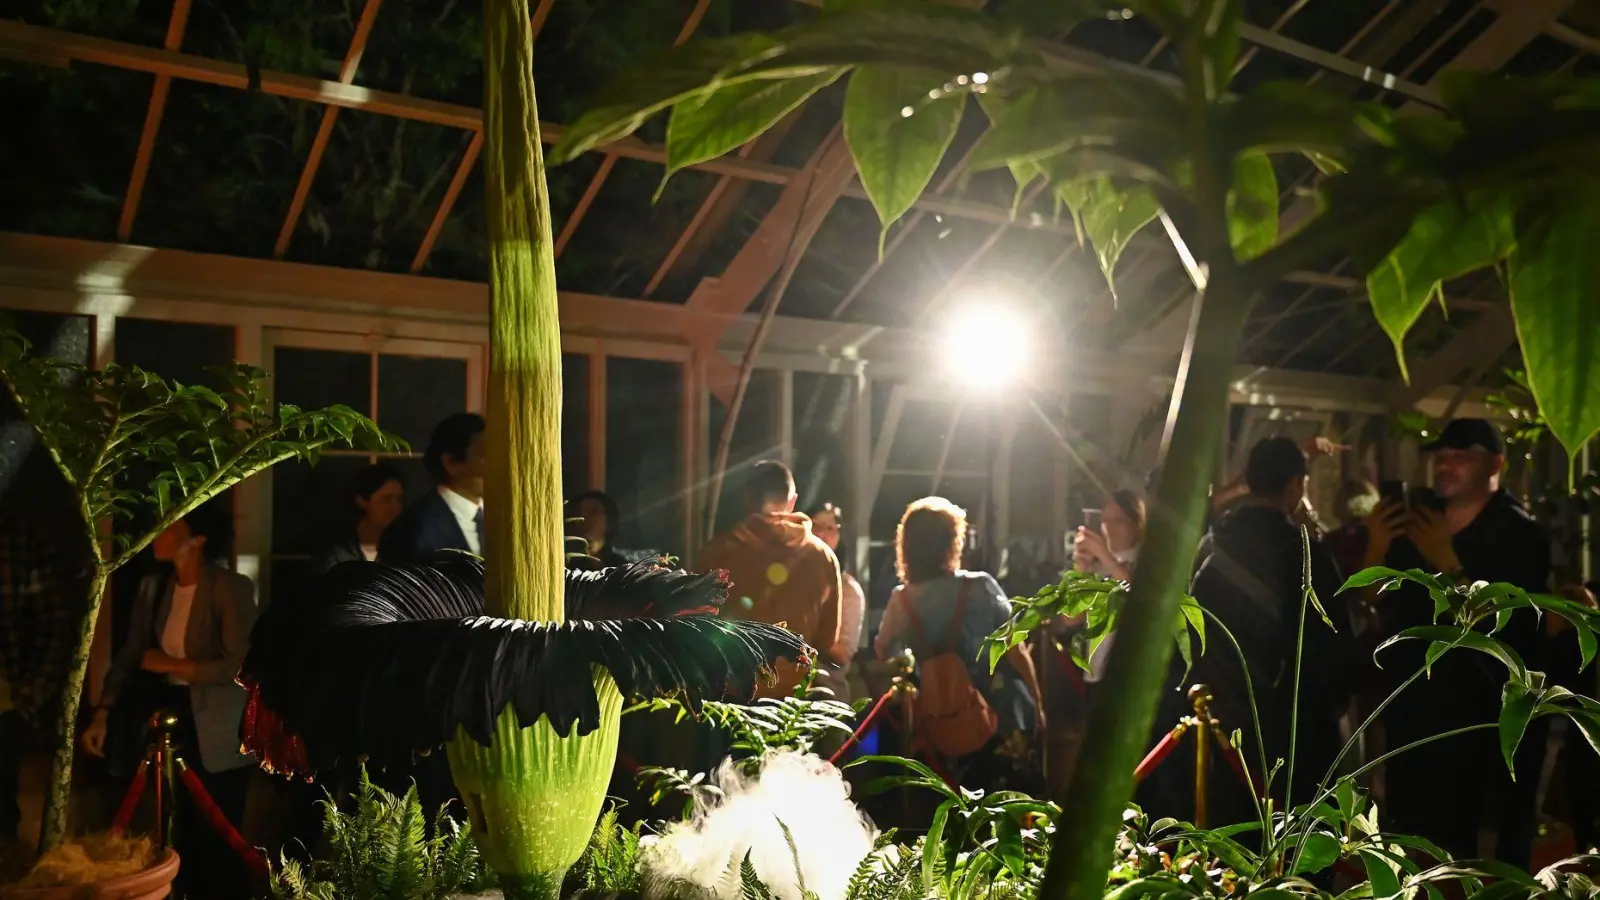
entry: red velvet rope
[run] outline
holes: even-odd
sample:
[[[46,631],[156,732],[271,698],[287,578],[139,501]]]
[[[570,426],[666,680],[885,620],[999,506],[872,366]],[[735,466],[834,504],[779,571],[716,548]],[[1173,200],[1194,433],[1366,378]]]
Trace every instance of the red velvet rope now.
[[[268,864],[260,852],[248,844],[220,810],[195,771],[185,766],[181,768],[181,779],[189,791],[197,807],[238,856],[258,875],[265,876],[268,872]]]
[[[142,761],[124,796],[112,822],[111,830],[115,835],[125,831],[129,825],[147,784],[151,762],[147,759]]]
[[[892,688],[879,698],[862,722],[849,738],[829,759],[829,763],[836,765],[845,754],[869,728],[890,699],[895,695]]]
[[[1178,737],[1174,732],[1169,732],[1153,747],[1136,768],[1134,775],[1136,783],[1141,782],[1163,762],[1171,754],[1178,744]]]

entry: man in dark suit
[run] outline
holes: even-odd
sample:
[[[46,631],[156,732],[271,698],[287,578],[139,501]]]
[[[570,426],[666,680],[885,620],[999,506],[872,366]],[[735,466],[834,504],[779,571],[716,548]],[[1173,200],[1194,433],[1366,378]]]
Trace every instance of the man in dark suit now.
[[[441,551],[452,550],[481,554],[483,532],[484,418],[473,413],[460,413],[446,418],[434,428],[424,455],[424,464],[436,484],[436,490],[427,492],[384,533],[379,550],[379,561],[395,564],[427,562]]]

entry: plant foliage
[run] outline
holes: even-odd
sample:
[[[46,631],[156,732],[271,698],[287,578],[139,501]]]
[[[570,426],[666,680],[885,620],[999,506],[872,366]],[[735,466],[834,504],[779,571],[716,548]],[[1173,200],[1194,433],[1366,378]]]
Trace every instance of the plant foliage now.
[[[103,519],[126,523],[146,512],[157,524],[141,531],[117,531],[115,556],[99,561],[110,570],[125,564],[167,526],[247,478],[289,458],[314,460],[320,450],[333,445],[376,452],[403,449],[403,442],[384,434],[371,420],[342,405],[314,411],[273,403],[265,371],[243,365],[221,372],[228,386],[222,391],[170,381],[138,367],[111,365],[99,371],[30,354],[28,342],[12,329],[0,330],[0,378],[77,496],[86,528]],[[146,483],[136,481],[143,473],[152,473]]]
[[[472,836],[442,807],[428,836],[425,815],[413,785],[404,796],[396,796],[370,783],[364,768],[351,812],[343,812],[331,797],[323,801],[323,854],[308,867],[284,856],[270,874],[269,887],[273,900],[438,900],[486,890],[494,885],[493,875],[485,867]]]

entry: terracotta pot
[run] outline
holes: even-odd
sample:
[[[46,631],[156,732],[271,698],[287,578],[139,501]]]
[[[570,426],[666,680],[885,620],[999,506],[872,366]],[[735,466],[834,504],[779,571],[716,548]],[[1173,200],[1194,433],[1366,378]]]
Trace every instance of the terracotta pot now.
[[[0,900],[161,900],[170,896],[173,882],[179,870],[179,856],[169,848],[150,866],[133,874],[84,885],[19,889],[15,888],[0,891]]]

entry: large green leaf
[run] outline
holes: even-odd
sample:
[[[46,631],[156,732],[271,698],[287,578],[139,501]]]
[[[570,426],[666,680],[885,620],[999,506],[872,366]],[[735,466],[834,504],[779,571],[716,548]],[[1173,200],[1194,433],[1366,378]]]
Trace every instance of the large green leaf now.
[[[1595,253],[1600,229],[1600,181],[1577,180],[1558,202],[1547,225],[1523,237],[1510,263],[1512,305],[1531,390],[1552,434],[1573,455],[1600,430],[1600,393],[1593,386],[1600,383],[1600,254]]]
[[[1160,205],[1149,186],[1140,185],[1129,188],[1118,187],[1110,178],[1103,176],[1057,186],[1057,195],[1072,211],[1093,246],[1105,277],[1114,294],[1114,273],[1118,259],[1132,237],[1154,219],[1160,211]]]
[[[1513,247],[1512,206],[1504,195],[1475,196],[1465,201],[1451,200],[1431,206],[1416,217],[1401,243],[1366,276],[1372,311],[1395,346],[1403,377],[1409,378],[1402,341],[1432,298],[1441,296],[1442,282],[1500,262]]]
[[[1515,681],[1526,684],[1530,675],[1520,655],[1506,643],[1490,636],[1457,626],[1433,625],[1407,628],[1381,643],[1374,651],[1375,655],[1399,642],[1407,640],[1421,640],[1433,642],[1432,652],[1442,648],[1458,647],[1475,650],[1493,657],[1501,662]]]
[[[1513,780],[1515,780],[1514,755],[1534,714],[1538,699],[1538,694],[1525,685],[1512,680],[1504,686],[1498,730],[1501,750]]]
[[[756,77],[739,74],[780,52],[782,45],[775,36],[755,33],[695,42],[671,50],[637,69],[630,70],[602,89],[546,156],[551,165],[566,162],[585,152],[630,135],[648,119],[678,103],[697,99],[710,89],[729,90],[742,81]],[[787,73],[781,77],[807,77],[830,67],[818,66],[809,70]]]
[[[670,117],[666,138],[667,176],[683,168],[718,157],[742,145],[765,131],[816,92],[830,84],[844,73],[844,67],[832,67],[812,74],[779,80],[763,79],[738,83],[675,106]]]
[[[1168,161],[1183,144],[1181,95],[1164,84],[1109,74],[1061,74],[1044,83],[1013,94],[984,97],[984,108],[992,122],[969,161],[968,169],[975,172],[1007,166],[1018,160],[1038,161],[1076,147],[1090,146],[1127,157],[1155,171],[1165,171]]]
[[[1338,860],[1341,852],[1341,846],[1338,838],[1324,832],[1315,832],[1306,836],[1295,865],[1293,874],[1308,875],[1322,871]]]
[[[915,0],[888,0],[826,11],[816,20],[768,34],[743,34],[721,39],[691,42],[624,74],[599,93],[587,112],[570,127],[548,156],[553,165],[630,134],[657,112],[753,81],[807,79],[836,68],[863,65],[902,65],[942,71],[951,80],[981,72],[988,79],[1042,75],[1044,70],[1039,55],[1029,49],[1026,36],[1014,25],[974,11]]]
[[[1263,84],[1238,97],[1227,100],[1218,108],[1216,133],[1224,152],[1233,155],[1253,150],[1274,153],[1298,152],[1344,160],[1363,134],[1358,124],[1358,105],[1334,90],[1301,82],[1279,81]]]
[[[1255,258],[1273,247],[1278,237],[1279,205],[1278,182],[1270,159],[1265,152],[1250,152],[1236,158],[1233,165],[1233,181],[1227,197],[1227,213],[1231,244],[1236,258],[1243,261]]]
[[[895,66],[863,66],[852,75],[846,95],[843,117],[844,136],[853,156],[863,187],[878,213],[884,230],[900,218],[924,191],[958,130],[966,100],[965,92],[944,92],[947,76],[939,71]]]

